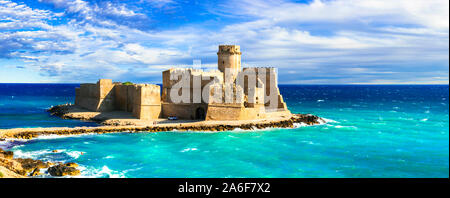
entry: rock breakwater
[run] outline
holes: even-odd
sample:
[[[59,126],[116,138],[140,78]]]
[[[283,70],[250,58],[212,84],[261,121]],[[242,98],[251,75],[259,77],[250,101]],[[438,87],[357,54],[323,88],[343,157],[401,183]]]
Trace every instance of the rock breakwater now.
[[[101,134],[105,133],[124,132],[150,132],[175,131],[210,131],[214,132],[229,131],[236,129],[249,130],[272,128],[293,128],[295,123],[302,123],[308,125],[320,124],[324,120],[319,117],[313,115],[303,114],[294,114],[291,118],[272,121],[270,120],[254,121],[246,123],[244,122],[228,122],[198,123],[194,122],[188,123],[173,123],[157,124],[149,126],[110,126],[88,127],[77,127],[73,128],[63,127],[41,128],[30,128],[8,129],[0,130],[0,137],[3,138],[30,139],[35,138],[41,135],[75,135],[95,133]]]

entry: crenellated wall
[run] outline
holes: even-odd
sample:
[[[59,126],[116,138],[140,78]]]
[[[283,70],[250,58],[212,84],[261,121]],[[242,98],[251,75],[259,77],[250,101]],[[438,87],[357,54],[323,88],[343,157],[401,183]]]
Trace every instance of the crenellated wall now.
[[[238,78],[242,75],[244,75],[244,90],[247,95],[250,87],[249,87],[247,79],[251,76],[258,79],[258,82],[264,85],[257,87],[263,87],[264,91],[263,95],[264,97],[264,103],[267,111],[288,111],[287,106],[283,99],[278,87],[277,73],[275,68],[269,67],[249,67],[243,69],[243,71],[239,73]],[[271,104],[271,101],[277,101],[275,102]]]
[[[160,117],[161,109],[160,90],[160,86],[156,85],[144,84],[135,85],[133,101],[133,107],[132,111],[134,116],[141,119],[156,119]]]
[[[162,72],[163,87],[161,92],[160,86],[148,84],[137,84],[127,85],[119,83],[114,83],[108,79],[101,79],[95,84],[81,84],[80,88],[76,88],[76,95],[75,104],[92,111],[126,111],[140,119],[149,119],[166,118],[170,116],[175,116],[181,119],[222,120],[245,120],[269,118],[273,116],[289,116],[290,112],[279,91],[277,81],[277,73],[275,68],[241,68],[241,56],[240,47],[236,45],[220,45],[218,53],[218,70],[208,71],[189,68],[173,68]],[[231,70],[231,75],[225,75],[226,68]]]

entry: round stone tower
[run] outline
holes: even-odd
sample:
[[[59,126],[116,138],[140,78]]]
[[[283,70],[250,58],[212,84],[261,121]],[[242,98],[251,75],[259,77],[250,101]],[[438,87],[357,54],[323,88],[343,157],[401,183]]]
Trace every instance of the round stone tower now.
[[[218,69],[222,72],[226,72],[225,71],[227,67],[231,74],[233,82],[237,75],[241,70],[241,57],[240,46],[236,45],[219,45],[219,50],[217,54],[218,56]],[[223,79],[227,81],[231,79]],[[225,77],[227,75],[224,73]]]

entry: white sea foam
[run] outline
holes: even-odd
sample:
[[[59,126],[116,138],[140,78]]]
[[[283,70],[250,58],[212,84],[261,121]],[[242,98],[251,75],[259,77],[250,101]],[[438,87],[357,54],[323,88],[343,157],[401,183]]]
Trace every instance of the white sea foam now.
[[[346,128],[357,129],[357,127],[353,126],[347,126],[337,125],[333,127],[338,128]]]
[[[217,133],[220,131],[202,131],[186,130],[187,131],[180,130],[182,131],[178,130],[179,131],[174,130],[170,132],[185,133]]]
[[[83,137],[89,135],[97,135],[94,133],[85,133],[83,134],[66,135],[57,135],[53,134],[45,135],[41,135],[35,138],[36,139],[44,139],[42,140],[51,139],[57,139],[73,137]]]
[[[66,154],[75,159],[77,159],[83,154],[81,153],[85,153],[86,152],[75,151],[68,151],[70,152],[65,152]]]
[[[245,130],[238,127],[232,130],[233,131],[245,131]]]
[[[339,123],[339,122],[331,119],[323,118],[321,119],[323,120],[327,123]]]
[[[52,153],[52,151],[48,149],[43,149],[45,150],[29,151],[30,152],[19,150],[13,150],[14,152],[14,157],[19,158],[30,158],[34,159],[38,158],[43,155],[45,155],[51,153]]]
[[[9,143],[13,142],[17,142],[24,143],[30,141],[30,139],[25,139],[11,138],[5,138],[5,141],[2,142],[11,142]]]
[[[63,138],[72,137],[76,135],[57,135],[51,134],[49,135],[42,135],[37,137],[36,139],[44,139],[42,140],[49,139],[59,139]]]
[[[327,121],[323,119],[319,119],[319,121],[318,119],[319,125],[323,125],[327,123]]]
[[[306,123],[300,122],[301,123],[296,123],[292,124],[294,125],[294,128],[298,128],[308,126]]]
[[[6,141],[23,142],[23,143],[34,140],[43,140],[54,139],[65,138],[70,137],[79,136],[81,135],[56,135],[50,134],[52,135],[40,135],[32,139],[26,139],[10,138],[6,138]]]
[[[320,100],[322,99],[318,100],[316,101],[318,102],[324,102],[324,100]]]
[[[424,119],[419,120],[422,122],[424,122],[428,121],[428,118],[424,118]]]
[[[306,143],[311,145],[315,145],[315,143],[311,141],[301,141],[302,143]]]
[[[194,151],[199,150],[196,148],[187,148],[185,149],[184,149],[181,151],[180,152]]]
[[[110,178],[119,178],[124,177],[123,174],[118,173],[120,172],[114,171],[110,169],[106,166],[103,166],[101,170],[97,173],[100,174],[105,175],[103,174],[109,175]]]
[[[124,178],[125,176],[123,172],[116,171],[112,170],[107,166],[105,165],[101,168],[95,169],[97,168],[92,168],[81,165],[77,168],[80,170],[81,174],[80,176],[74,176],[77,177],[91,177],[95,178],[104,177],[106,176],[110,178]]]

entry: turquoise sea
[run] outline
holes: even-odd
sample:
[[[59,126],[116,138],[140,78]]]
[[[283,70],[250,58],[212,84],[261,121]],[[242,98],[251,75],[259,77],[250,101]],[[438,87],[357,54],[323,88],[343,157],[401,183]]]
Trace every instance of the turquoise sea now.
[[[326,118],[329,122],[325,124],[291,129],[270,129],[250,131],[237,130],[226,132],[169,132],[147,133],[120,133],[100,135],[84,135],[67,137],[49,136],[24,142],[0,142],[0,146],[14,151],[17,157],[28,157],[45,160],[75,162],[81,165],[82,177],[277,177],[298,177],[302,178],[331,177],[406,177],[410,178],[425,177],[449,177],[449,85],[281,85],[280,90],[292,113],[310,113]],[[70,120],[64,120],[48,115],[44,110],[52,105],[73,102],[75,84],[0,84],[0,128],[66,126],[92,126],[97,124]],[[51,153],[56,149],[63,152]]]

